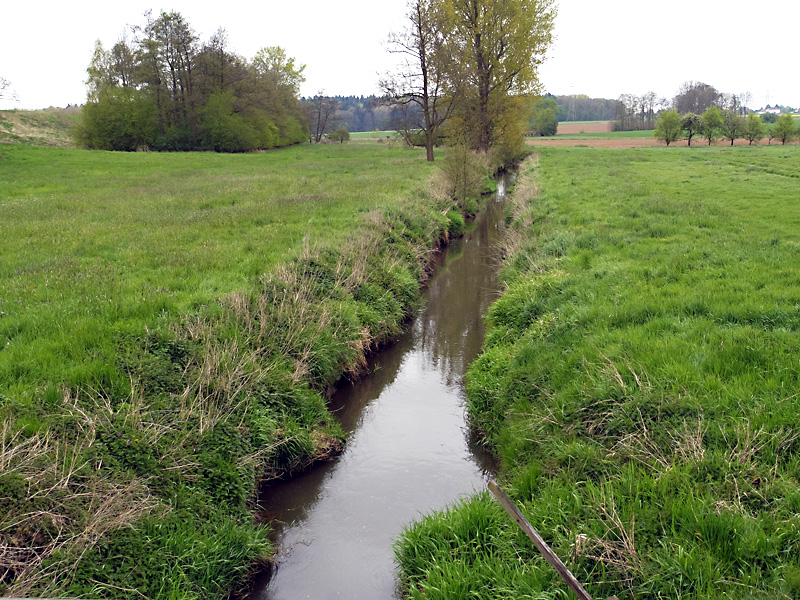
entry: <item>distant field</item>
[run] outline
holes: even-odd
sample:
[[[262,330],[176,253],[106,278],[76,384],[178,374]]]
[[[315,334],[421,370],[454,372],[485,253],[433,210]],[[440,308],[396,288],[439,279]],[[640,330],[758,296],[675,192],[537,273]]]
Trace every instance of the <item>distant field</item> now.
[[[396,133],[394,130],[389,130],[385,131],[379,131],[357,132],[350,133],[351,139],[355,140],[374,139],[382,139],[393,138]]]
[[[558,126],[558,135],[567,134],[598,133],[612,132],[613,122],[609,121],[578,121],[574,122],[560,122]]]

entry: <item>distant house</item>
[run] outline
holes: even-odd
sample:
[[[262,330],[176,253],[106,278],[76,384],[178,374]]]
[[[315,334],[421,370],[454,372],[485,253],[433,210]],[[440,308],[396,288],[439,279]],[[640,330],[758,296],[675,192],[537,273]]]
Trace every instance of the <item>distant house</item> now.
[[[755,112],[760,115],[767,114],[781,114],[781,110],[777,104],[773,107],[767,104],[767,106]]]

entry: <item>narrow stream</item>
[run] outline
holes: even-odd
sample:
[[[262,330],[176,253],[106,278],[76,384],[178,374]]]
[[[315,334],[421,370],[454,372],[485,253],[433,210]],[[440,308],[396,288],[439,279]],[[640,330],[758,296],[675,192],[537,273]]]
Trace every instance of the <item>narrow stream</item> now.
[[[397,596],[392,544],[404,527],[425,513],[451,505],[461,497],[482,489],[492,468],[490,459],[471,441],[465,421],[463,381],[464,372],[480,351],[484,333],[483,316],[498,293],[496,241],[502,233],[506,180],[500,180],[498,192],[463,239],[452,244],[428,287],[425,306],[414,318],[407,333],[370,362],[371,374],[354,384],[342,387],[331,400],[331,407],[349,436],[345,452],[335,461],[322,464],[290,480],[273,483],[263,489],[260,500],[268,517],[275,522],[279,551],[274,568],[257,583],[251,600],[345,599],[352,600],[388,600]]]

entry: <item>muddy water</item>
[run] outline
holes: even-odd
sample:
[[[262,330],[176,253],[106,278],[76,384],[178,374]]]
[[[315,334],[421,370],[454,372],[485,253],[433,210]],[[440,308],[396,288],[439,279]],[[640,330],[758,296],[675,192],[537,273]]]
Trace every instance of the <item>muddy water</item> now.
[[[483,315],[498,293],[496,243],[503,230],[504,181],[500,190],[463,239],[452,245],[429,285],[425,306],[413,320],[407,334],[372,360],[370,376],[339,390],[330,404],[350,437],[344,454],[336,461],[318,466],[292,480],[276,483],[263,490],[261,501],[268,515],[276,520],[279,551],[275,567],[259,581],[251,600],[285,600],[310,599],[387,600],[397,596],[392,544],[404,527],[423,514],[450,505],[463,496],[483,488],[492,464],[471,441],[465,422],[463,376],[470,362],[477,356],[483,339]]]

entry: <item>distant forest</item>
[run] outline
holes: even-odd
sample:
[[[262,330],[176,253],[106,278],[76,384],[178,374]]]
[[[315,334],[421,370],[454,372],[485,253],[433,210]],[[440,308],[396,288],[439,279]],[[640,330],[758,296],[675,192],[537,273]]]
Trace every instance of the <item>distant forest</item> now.
[[[380,97],[372,96],[336,96],[332,97],[337,103],[326,129],[344,126],[351,132],[381,131],[396,129],[398,121],[407,118],[399,106],[388,106]],[[556,116],[559,122],[570,121],[611,121],[615,119],[617,100],[593,98],[583,95],[570,96],[546,94],[546,98],[552,99],[556,102],[558,111]],[[302,98],[301,102],[308,104],[313,102],[314,98]],[[414,104],[409,107],[413,111]]]

